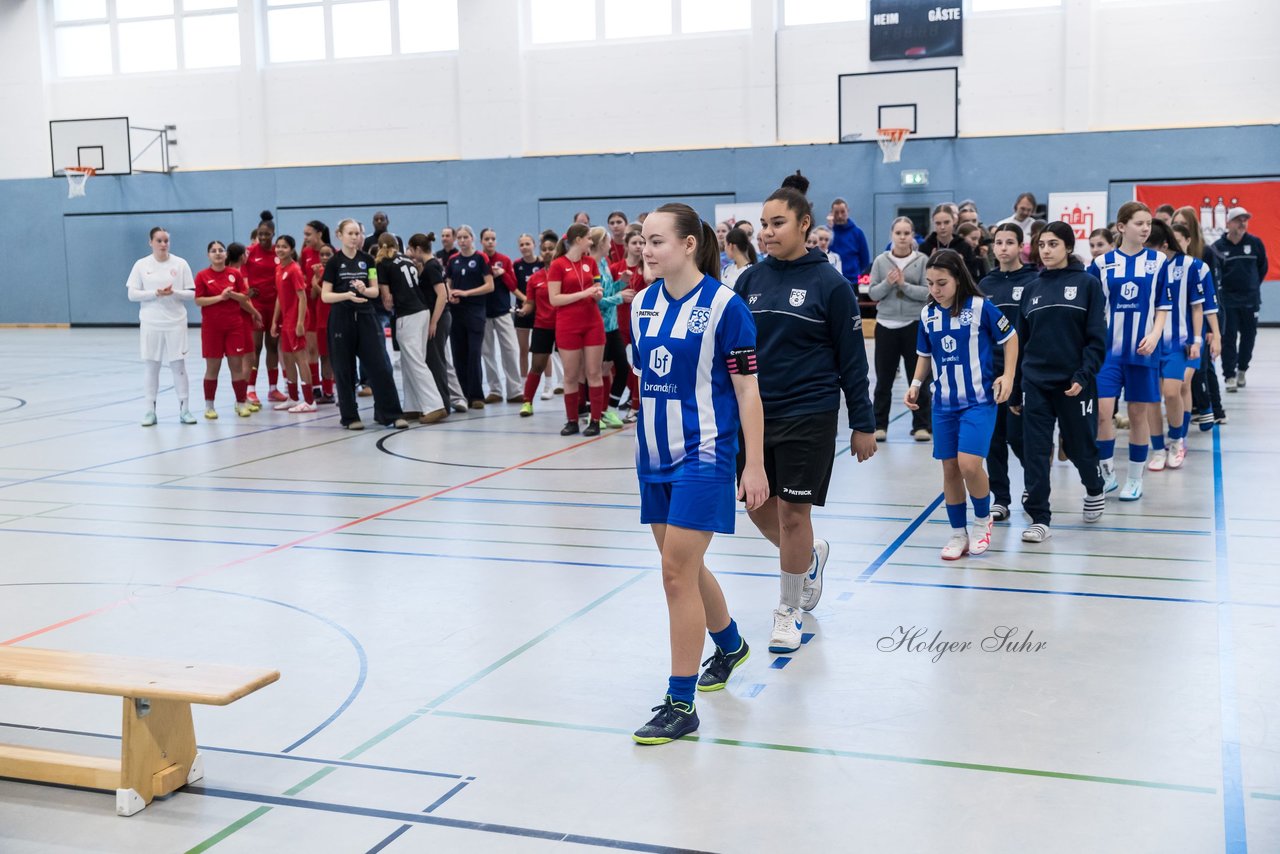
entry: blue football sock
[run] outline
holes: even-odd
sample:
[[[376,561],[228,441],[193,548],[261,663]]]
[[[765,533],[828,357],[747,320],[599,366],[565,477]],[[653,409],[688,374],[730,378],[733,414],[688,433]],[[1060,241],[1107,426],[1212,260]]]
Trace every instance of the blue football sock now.
[[[1185,438],[1188,434],[1190,424],[1192,417],[1191,413],[1188,411],[1184,413],[1182,424],[1179,433],[1179,438]]]
[[[946,507],[948,518],[953,529],[965,529],[967,526],[967,505],[963,502],[956,504],[947,504]]]
[[[1098,440],[1098,445],[1099,459],[1105,461],[1111,461],[1114,457],[1115,443],[1115,439],[1109,440]]]
[[[736,622],[732,618],[726,628],[716,632],[709,632],[711,639],[720,651],[727,654],[737,652],[741,644],[741,640]]]
[[[1129,458],[1130,462],[1145,462],[1148,458],[1148,445],[1136,445],[1131,443],[1129,446]]]
[[[980,519],[984,519],[990,515],[990,492],[987,495],[980,498],[975,496],[971,496],[971,500],[975,518]]]
[[[684,703],[693,707],[698,675],[689,676],[669,676],[669,682],[668,695],[676,702]]]
[[[1165,450],[1164,439],[1163,434],[1153,434],[1150,438],[1150,447],[1157,451]],[[1132,459],[1132,444],[1131,447],[1131,461]]]

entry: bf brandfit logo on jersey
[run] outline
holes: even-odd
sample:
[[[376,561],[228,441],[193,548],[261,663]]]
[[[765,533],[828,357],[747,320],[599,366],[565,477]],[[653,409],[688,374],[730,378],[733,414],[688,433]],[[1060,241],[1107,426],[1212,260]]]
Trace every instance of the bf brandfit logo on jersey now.
[[[955,352],[957,345],[956,339],[951,336],[946,336],[942,338],[941,343],[942,349],[947,353]]]
[[[689,318],[687,327],[689,331],[695,334],[702,334],[708,327],[712,311],[708,308],[698,307],[692,309]]]
[[[1128,300],[1133,300],[1138,295],[1139,289],[1138,284],[1131,282],[1127,282],[1122,285],[1120,292],[1123,299]]]
[[[670,373],[672,365],[672,357],[670,351],[664,346],[660,346],[651,352],[649,362],[650,370],[659,377],[665,377]]]

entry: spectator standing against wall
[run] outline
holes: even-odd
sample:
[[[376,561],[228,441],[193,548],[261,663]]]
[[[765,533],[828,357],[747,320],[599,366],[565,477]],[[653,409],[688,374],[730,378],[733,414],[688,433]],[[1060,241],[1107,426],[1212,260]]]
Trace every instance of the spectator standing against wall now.
[[[841,271],[854,287],[856,292],[859,277],[870,268],[872,259],[865,233],[850,218],[847,200],[837,197],[831,204],[831,236],[830,250],[838,255],[841,261]]]
[[[1213,246],[1222,259],[1222,272],[1217,294],[1223,326],[1222,364],[1227,392],[1234,392],[1246,386],[1246,373],[1251,361],[1257,334],[1258,313],[1261,305],[1260,287],[1268,268],[1265,246],[1261,240],[1247,231],[1251,213],[1243,207],[1233,207],[1227,213],[1227,231]]]

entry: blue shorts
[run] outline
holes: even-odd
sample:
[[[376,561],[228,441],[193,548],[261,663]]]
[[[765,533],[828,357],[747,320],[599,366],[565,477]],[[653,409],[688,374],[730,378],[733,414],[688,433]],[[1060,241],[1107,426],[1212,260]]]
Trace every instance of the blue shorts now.
[[[1125,401],[1132,403],[1157,403],[1161,401],[1159,377],[1160,373],[1159,368],[1123,363],[1109,355],[1097,376],[1098,399],[1118,398],[1123,388]]]
[[[735,532],[736,510],[736,485],[731,481],[680,480],[671,482],[640,482],[641,524],[666,524],[693,530],[731,534]]]
[[[945,409],[935,406],[932,411],[933,441],[933,457],[939,460],[953,459],[961,452],[984,458],[988,455],[995,426],[997,406],[993,403],[975,405],[956,410]]]
[[[1182,381],[1186,378],[1186,369],[1197,369],[1199,365],[1199,358],[1193,361],[1189,358],[1185,347],[1173,347],[1171,351],[1164,354],[1161,360],[1160,373],[1161,378]]]

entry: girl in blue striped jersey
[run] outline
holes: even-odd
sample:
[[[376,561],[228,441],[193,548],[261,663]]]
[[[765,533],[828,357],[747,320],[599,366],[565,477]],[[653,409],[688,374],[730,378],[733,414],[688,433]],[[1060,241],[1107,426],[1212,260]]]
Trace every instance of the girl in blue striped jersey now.
[[[997,406],[1006,402],[1012,392],[1019,344],[1012,324],[993,303],[986,299],[971,279],[964,257],[951,250],[939,250],[931,257],[926,272],[931,301],[922,311],[917,343],[918,359],[914,377],[903,401],[910,410],[918,409],[920,388],[932,372],[936,379],[932,385],[934,457],[943,465],[945,503],[953,533],[942,551],[942,559],[955,560],[967,553],[977,555],[986,552],[991,541],[990,486],[984,464],[994,430]],[[993,350],[1003,345],[1004,373],[995,377]],[[975,530],[971,537],[967,525],[966,491],[974,506]]]
[[[644,262],[658,280],[637,295],[631,306],[632,362],[640,380],[641,415],[637,436],[636,461],[640,483],[641,523],[650,524],[662,558],[663,581],[669,610],[672,667],[664,702],[652,710],[658,713],[632,736],[640,744],[663,744],[695,731],[699,724],[694,702],[695,691],[722,690],[733,670],[751,654],[729,613],[722,591],[703,561],[714,532],[733,533],[735,522],[735,477],[740,427],[747,461],[736,492],[749,511],[758,508],[770,495],[763,457],[763,413],[756,376],[756,328],[745,302],[719,280],[719,252],[714,230],[685,204],[667,204],[648,215],[644,224]],[[705,628],[716,648],[700,678],[698,672]]]
[[[1155,220],[1146,246],[1161,252],[1168,261],[1165,269],[1171,301],[1170,318],[1164,329],[1161,364],[1161,385],[1168,423],[1168,447],[1164,448],[1163,435],[1159,426],[1153,426],[1152,445],[1159,448],[1152,456],[1148,468],[1153,471],[1180,468],[1186,456],[1185,437],[1190,424],[1189,396],[1191,380],[1200,361],[1203,340],[1201,335],[1206,297],[1203,278],[1193,274],[1187,262],[1199,260],[1182,255],[1172,229],[1162,221]]]

